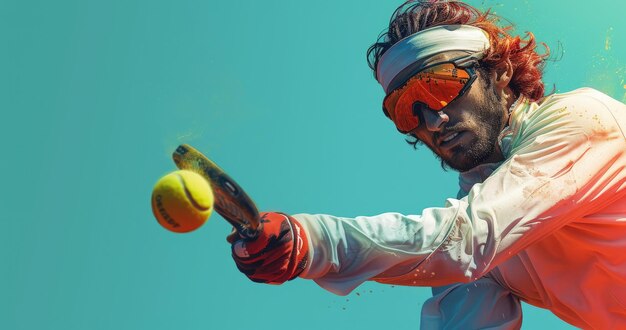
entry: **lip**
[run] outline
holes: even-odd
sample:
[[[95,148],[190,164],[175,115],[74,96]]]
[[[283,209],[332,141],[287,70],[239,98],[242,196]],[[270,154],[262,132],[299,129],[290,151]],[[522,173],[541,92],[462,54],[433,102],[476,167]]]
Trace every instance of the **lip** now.
[[[438,139],[438,143],[440,147],[445,148],[449,147],[455,144],[463,134],[465,132],[461,131],[454,131],[456,132],[451,132],[443,136]],[[443,142],[447,138],[453,135],[457,134],[455,137],[448,141]]]

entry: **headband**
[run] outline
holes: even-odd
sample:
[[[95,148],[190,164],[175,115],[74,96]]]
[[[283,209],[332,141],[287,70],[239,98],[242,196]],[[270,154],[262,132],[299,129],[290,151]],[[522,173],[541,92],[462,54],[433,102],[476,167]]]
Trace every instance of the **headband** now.
[[[397,77],[407,68],[433,55],[448,51],[464,51],[479,52],[488,49],[490,44],[489,39],[485,31],[479,28],[468,25],[443,25],[425,29],[400,40],[387,50],[380,59],[377,66],[377,79],[383,88],[385,93],[389,93],[389,88],[393,80]]]

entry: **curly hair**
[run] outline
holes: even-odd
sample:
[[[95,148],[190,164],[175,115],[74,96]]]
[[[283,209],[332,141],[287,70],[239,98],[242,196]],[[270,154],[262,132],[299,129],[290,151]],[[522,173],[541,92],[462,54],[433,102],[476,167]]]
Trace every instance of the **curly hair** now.
[[[421,30],[438,25],[461,24],[471,25],[483,29],[489,35],[490,47],[484,58],[479,61],[479,66],[489,72],[493,70],[507,60],[511,61],[513,72],[509,86],[516,95],[523,95],[533,101],[543,98],[545,88],[542,79],[544,64],[550,53],[549,47],[545,43],[541,43],[546,49],[545,54],[538,54],[534,35],[527,31],[525,38],[511,36],[509,32],[513,29],[512,25],[501,27],[497,26],[501,18],[487,10],[483,13],[477,9],[460,1],[444,0],[409,0],[397,8],[392,15],[388,29],[380,34],[376,42],[367,51],[367,58],[369,66],[376,77],[377,64],[383,54],[398,41]]]

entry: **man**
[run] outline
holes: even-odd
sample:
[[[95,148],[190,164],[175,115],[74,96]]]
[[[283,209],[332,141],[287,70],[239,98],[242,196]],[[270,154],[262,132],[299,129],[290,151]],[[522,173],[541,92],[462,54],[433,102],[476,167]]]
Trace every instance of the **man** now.
[[[351,219],[325,215],[263,213],[260,236],[246,241],[235,234],[229,236],[236,265],[253,281],[278,284],[299,277],[312,279],[325,289],[345,295],[367,279],[396,285],[433,286],[433,297],[422,306],[422,328],[519,328],[522,322],[520,300],[548,309],[564,320],[580,328],[626,328],[626,206],[626,105],[590,88],[544,97],[541,70],[545,56],[537,55],[532,33],[527,41],[509,35],[506,29],[498,27],[493,16],[456,1],[408,1],[395,11],[388,31],[368,50],[369,63],[386,94],[382,109],[399,131],[428,146],[444,164],[460,172],[460,191],[456,199],[450,198],[442,208],[427,208],[419,215],[386,214]]]

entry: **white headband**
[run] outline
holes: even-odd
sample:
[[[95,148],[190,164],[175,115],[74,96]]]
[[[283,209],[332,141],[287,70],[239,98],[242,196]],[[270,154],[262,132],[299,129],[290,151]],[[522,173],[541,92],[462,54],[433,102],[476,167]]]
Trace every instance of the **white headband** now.
[[[464,51],[479,52],[489,48],[489,39],[485,31],[479,28],[468,25],[442,25],[423,30],[409,36],[399,41],[386,51],[380,59],[377,66],[377,79],[387,94],[392,82],[402,71],[414,64],[431,56],[442,52],[451,51]]]

